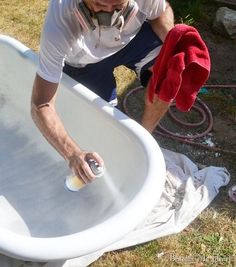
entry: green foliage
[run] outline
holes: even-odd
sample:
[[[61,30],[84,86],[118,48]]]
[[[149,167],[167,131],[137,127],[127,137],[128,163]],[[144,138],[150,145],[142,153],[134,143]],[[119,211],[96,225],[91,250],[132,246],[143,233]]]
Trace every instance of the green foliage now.
[[[189,25],[193,25],[195,22],[196,21],[200,19],[202,14],[202,4],[203,6],[205,0],[171,0],[169,1],[174,11],[176,19],[178,23],[184,23]]]

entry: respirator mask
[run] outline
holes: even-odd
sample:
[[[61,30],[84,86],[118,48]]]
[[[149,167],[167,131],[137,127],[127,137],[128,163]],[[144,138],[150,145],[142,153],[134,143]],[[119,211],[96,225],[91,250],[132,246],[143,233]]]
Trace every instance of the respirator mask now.
[[[134,18],[138,11],[138,7],[137,3],[133,0],[130,0],[127,4],[127,6],[120,10],[116,10],[109,12],[102,11],[96,12],[92,12],[86,5],[83,1],[79,2],[76,9],[75,14],[83,30],[86,32],[92,31],[96,29],[96,27],[92,19],[96,19],[99,26],[99,27],[103,28],[107,28],[116,27],[119,29],[121,27],[123,28]]]

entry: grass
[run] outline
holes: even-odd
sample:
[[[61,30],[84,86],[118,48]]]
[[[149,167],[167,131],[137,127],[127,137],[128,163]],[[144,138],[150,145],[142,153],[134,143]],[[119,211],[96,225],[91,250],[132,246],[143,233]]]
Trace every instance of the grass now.
[[[231,116],[235,118],[236,118],[236,104],[235,97],[236,93],[233,97],[229,94],[228,94],[227,90],[217,90],[213,91],[212,89],[211,94],[206,94],[202,96],[202,98],[203,100],[208,102],[212,106],[212,110],[214,113],[216,112],[223,116]]]
[[[186,228],[183,232],[176,235],[161,238],[161,239],[143,244],[130,249],[113,252],[108,253],[95,263],[90,266],[92,267],[111,267],[116,266],[125,267],[134,266],[132,267],[183,266],[233,266],[236,260],[235,253],[235,239],[236,223],[232,221],[230,217],[223,211],[219,213],[214,209],[210,208],[205,211],[193,222],[191,226]]]
[[[10,0],[0,0],[0,34],[6,34],[13,37],[17,39],[36,51],[38,51],[39,47],[39,41],[40,31],[47,7],[48,1],[46,0],[14,0],[16,1]]]
[[[221,190],[217,203],[208,208],[189,226],[182,232],[178,234],[162,238],[137,246],[128,249],[107,253],[91,265],[91,267],[148,267],[193,266],[197,267],[204,266],[236,266],[236,230],[235,207],[227,202],[227,191]],[[32,49],[38,52],[40,32],[48,3],[48,0],[0,0],[0,33],[9,35],[19,40]],[[173,0],[173,6],[177,14],[177,19],[192,24],[201,18],[201,12],[203,15],[203,1],[196,0],[188,1]],[[129,84],[133,83],[135,79],[133,72],[127,69],[122,68],[115,70],[120,95],[124,92]]]
[[[216,4],[215,0],[169,0],[169,1],[175,12],[175,14],[176,22],[180,23],[184,23],[190,25],[197,25],[199,21],[203,22],[204,21],[207,23],[211,23],[211,19],[213,18],[209,17],[208,7],[212,10],[216,10],[218,5]]]
[[[185,23],[189,25],[193,25],[195,22],[195,21],[199,19],[201,15],[203,0],[189,0],[185,1],[177,0],[170,1],[170,2],[172,6],[175,11],[175,15],[176,19],[180,22]]]

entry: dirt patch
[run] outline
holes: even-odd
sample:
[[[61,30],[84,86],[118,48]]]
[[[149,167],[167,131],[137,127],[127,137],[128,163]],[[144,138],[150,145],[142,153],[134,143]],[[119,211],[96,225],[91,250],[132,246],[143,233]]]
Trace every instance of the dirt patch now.
[[[231,175],[231,182],[227,187],[222,189],[219,195],[213,205],[220,209],[224,209],[227,205],[227,212],[235,215],[236,209],[236,205],[230,203],[227,192],[229,186],[236,183],[236,88],[225,87],[225,85],[236,85],[236,43],[232,40],[220,36],[213,33],[210,26],[198,23],[197,27],[208,47],[211,57],[212,67],[209,80],[206,84],[217,85],[223,85],[216,88],[208,88],[204,93],[199,94],[199,98],[208,106],[212,113],[213,119],[213,127],[210,133],[204,138],[195,141],[209,146],[213,145],[217,146],[218,150],[205,149],[197,145],[189,145],[176,140],[161,136],[157,134],[154,135],[160,146],[186,155],[196,163],[208,166],[215,166],[227,168]],[[127,107],[130,114],[139,122],[143,108],[143,92],[129,95],[127,102]],[[172,128],[172,131],[187,133],[188,129],[176,127],[167,114],[161,123],[168,128]],[[136,79],[125,93],[121,93],[120,102],[122,102],[124,98],[132,89],[139,85]],[[197,115],[190,112],[187,119],[191,121],[197,119]],[[121,103],[120,108],[122,109]]]

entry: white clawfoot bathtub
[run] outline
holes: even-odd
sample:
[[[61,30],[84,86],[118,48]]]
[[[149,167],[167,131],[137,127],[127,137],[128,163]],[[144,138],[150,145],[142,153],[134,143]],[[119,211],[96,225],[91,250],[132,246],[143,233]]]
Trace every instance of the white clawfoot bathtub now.
[[[163,157],[158,145],[149,133],[137,123],[84,87],[64,74],[57,99],[57,110],[71,135],[84,149],[96,151],[103,157],[106,167],[106,175],[75,193],[64,190],[64,178],[71,173],[66,163],[52,147],[44,139],[32,121],[30,114],[30,104],[31,90],[36,68],[37,56],[34,52],[16,40],[7,36],[0,35],[0,253],[18,259],[34,261],[49,261],[72,258],[89,254],[105,247],[119,240],[138,225],[146,217],[158,200],[164,187],[165,177],[165,166]]]

